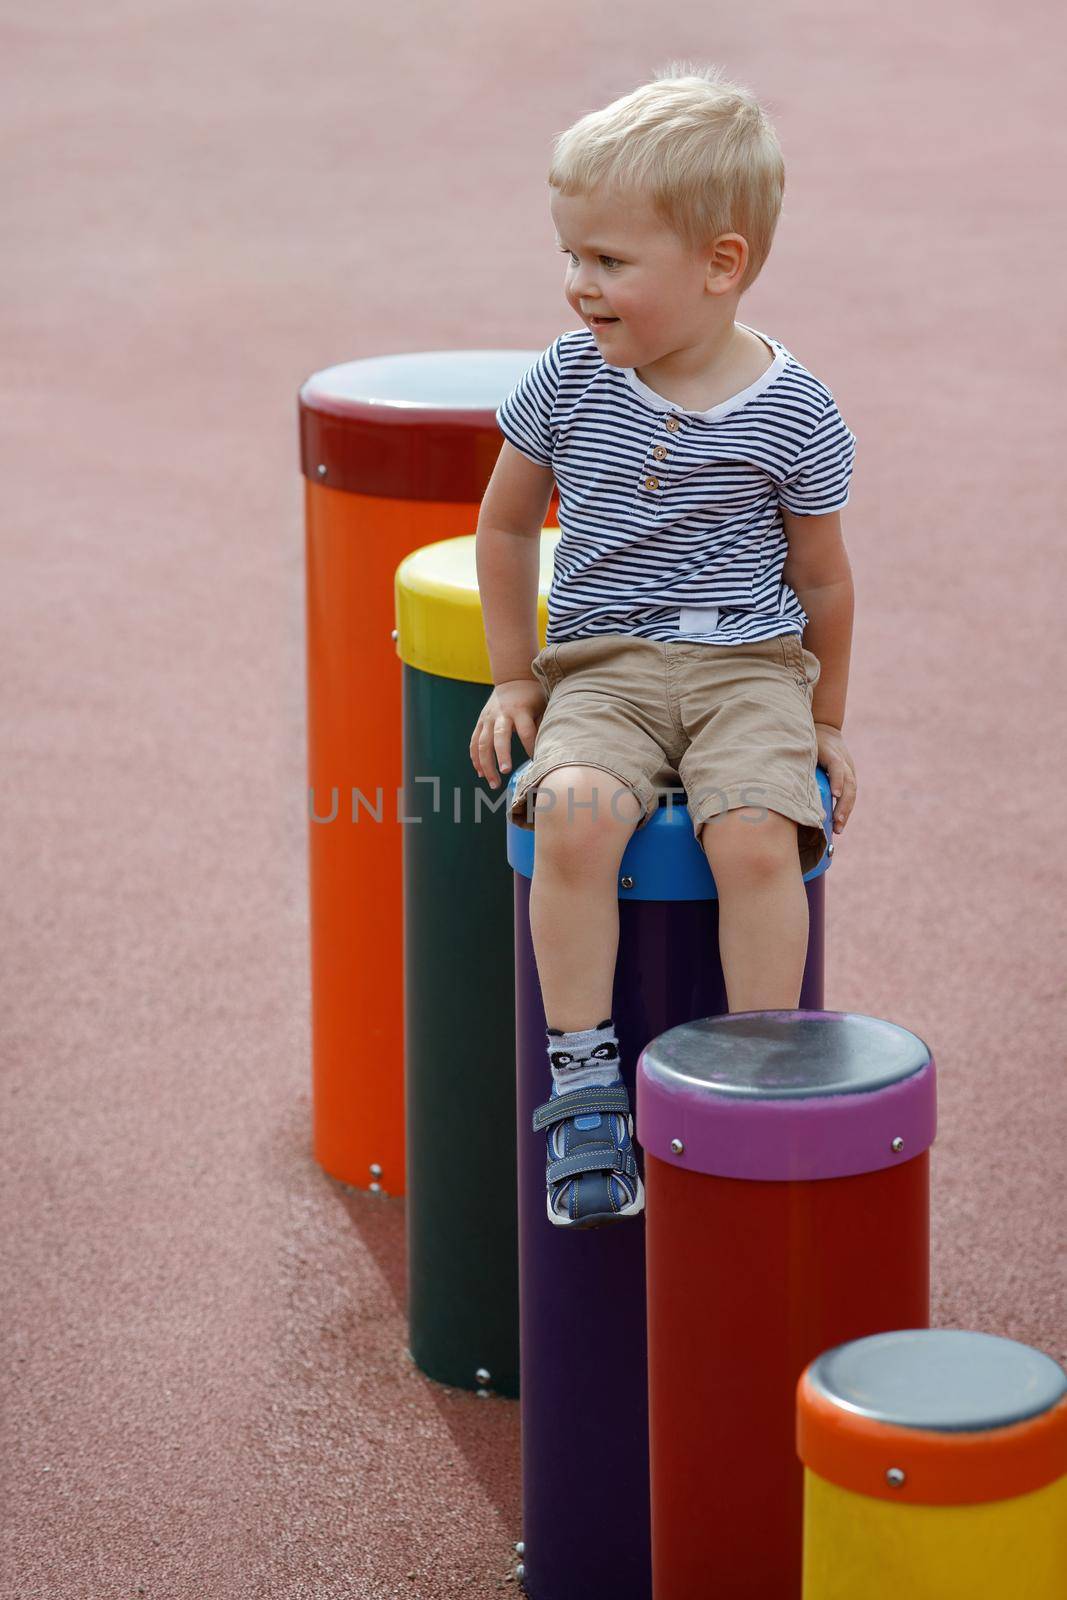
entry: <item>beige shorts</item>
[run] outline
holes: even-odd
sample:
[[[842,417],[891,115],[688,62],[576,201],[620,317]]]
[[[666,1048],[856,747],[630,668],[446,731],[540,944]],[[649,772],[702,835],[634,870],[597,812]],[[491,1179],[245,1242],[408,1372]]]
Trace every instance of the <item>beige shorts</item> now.
[[[537,730],[533,759],[517,781],[510,817],[517,826],[534,827],[534,790],[549,771],[562,765],[593,766],[615,775],[643,803],[642,828],[666,794],[681,805],[683,794],[698,842],[704,822],[738,807],[773,810],[795,820],[802,873],[818,865],[827,847],[822,800],[816,779],[817,745],[811,699],[821,671],[818,659],[793,632],[756,642],[736,645],[652,640],[621,634],[586,637],[545,646],[531,664],[550,696]]]

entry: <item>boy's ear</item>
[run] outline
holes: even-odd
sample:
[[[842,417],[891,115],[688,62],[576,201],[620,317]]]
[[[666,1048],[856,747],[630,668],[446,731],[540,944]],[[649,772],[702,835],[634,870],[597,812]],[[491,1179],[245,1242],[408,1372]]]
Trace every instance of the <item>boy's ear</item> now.
[[[730,233],[719,236],[709,248],[707,259],[706,286],[714,293],[721,293],[733,288],[744,275],[748,263],[749,249],[747,241],[741,234]]]

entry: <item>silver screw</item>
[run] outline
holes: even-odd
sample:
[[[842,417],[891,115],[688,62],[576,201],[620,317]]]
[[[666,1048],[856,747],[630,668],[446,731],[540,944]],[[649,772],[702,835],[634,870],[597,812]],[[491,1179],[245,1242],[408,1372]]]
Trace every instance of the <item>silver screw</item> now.
[[[381,1191],[381,1184],[376,1181],[372,1181],[369,1186],[369,1191],[373,1193],[377,1193]]]
[[[320,479],[326,477],[327,473],[327,468],[325,464],[319,464],[317,468],[317,474]]]
[[[887,1470],[886,1475],[886,1479],[890,1486],[897,1488],[903,1485],[906,1480],[906,1474],[902,1469],[894,1467]]]
[[[370,1173],[373,1178],[381,1178],[383,1169],[381,1165],[376,1162],[371,1162],[369,1169]]]
[[[395,642],[398,638],[398,630],[394,629],[391,632],[391,639]]]
[[[475,1377],[477,1382],[483,1386],[489,1384],[491,1380],[491,1375],[489,1371],[483,1367],[476,1370]]]
[[[623,876],[621,879],[621,887],[624,889],[630,889],[634,887],[634,880],[632,876]]]
[[[670,1147],[673,1153],[679,1155],[684,1152],[684,1145],[682,1140],[678,1138],[672,1139]]]
[[[896,1153],[900,1153],[904,1147],[904,1141],[902,1137],[898,1136],[892,1140],[891,1145],[892,1150]]]
[[[525,1569],[524,1564],[520,1563],[515,1566],[515,1577],[520,1582],[524,1581],[525,1573]]]
[[[525,1547],[524,1542],[520,1541],[515,1544],[515,1551],[520,1557],[524,1555],[525,1551]]]

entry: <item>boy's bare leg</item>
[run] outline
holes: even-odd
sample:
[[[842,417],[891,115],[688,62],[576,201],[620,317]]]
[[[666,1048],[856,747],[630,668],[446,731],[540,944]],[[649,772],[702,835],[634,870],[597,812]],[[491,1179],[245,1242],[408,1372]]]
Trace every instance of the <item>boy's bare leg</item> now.
[[[719,898],[719,944],[730,1012],[798,1008],[809,939],[808,900],[798,857],[795,821],[768,809],[758,820],[752,820],[752,808],[737,808],[705,822],[700,840],[714,875]]]
[[[571,766],[554,769],[539,784],[533,807],[536,835],[536,862],[530,894],[530,926],[548,1026],[567,1032],[588,1029],[611,1015],[619,933],[618,869],[627,844],[642,815],[641,801],[613,775],[597,768]]]

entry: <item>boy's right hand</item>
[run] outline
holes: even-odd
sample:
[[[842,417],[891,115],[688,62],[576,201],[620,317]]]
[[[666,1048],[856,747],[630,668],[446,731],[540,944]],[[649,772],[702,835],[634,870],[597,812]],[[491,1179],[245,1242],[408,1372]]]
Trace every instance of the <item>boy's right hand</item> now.
[[[499,781],[497,766],[504,773],[509,772],[513,730],[517,733],[528,755],[533,756],[537,726],[547,704],[547,692],[536,677],[524,677],[498,683],[480,713],[470,744],[471,759],[477,773],[486,778],[493,788]]]

